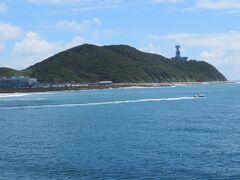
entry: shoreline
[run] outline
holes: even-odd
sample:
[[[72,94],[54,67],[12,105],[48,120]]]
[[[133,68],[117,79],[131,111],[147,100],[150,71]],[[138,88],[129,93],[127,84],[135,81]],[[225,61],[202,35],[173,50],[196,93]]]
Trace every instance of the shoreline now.
[[[20,93],[39,92],[44,92],[63,91],[71,91],[90,90],[109,89],[127,88],[136,87],[143,87],[141,88],[148,87],[170,87],[174,86],[193,85],[202,85],[206,84],[210,85],[217,84],[224,84],[235,83],[238,81],[210,81],[208,82],[182,82],[162,83],[114,83],[110,85],[101,85],[87,86],[73,87],[75,86],[64,87],[60,87],[42,88],[44,87],[38,88],[39,87],[33,88],[29,88],[9,89],[0,89],[0,94],[13,93]]]

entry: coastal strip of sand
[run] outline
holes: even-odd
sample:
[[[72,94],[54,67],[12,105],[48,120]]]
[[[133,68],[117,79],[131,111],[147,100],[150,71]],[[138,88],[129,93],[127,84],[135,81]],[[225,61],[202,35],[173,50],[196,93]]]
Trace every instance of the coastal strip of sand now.
[[[194,85],[213,84],[233,83],[236,83],[236,81],[212,81],[208,82],[176,82],[152,83],[113,83],[109,85],[98,85],[80,86],[76,86],[56,87],[44,87],[24,88],[4,89],[0,89],[0,93],[17,93],[36,92],[47,92],[56,91],[79,90],[91,90],[117,88],[123,88],[146,87],[168,87],[175,86]]]

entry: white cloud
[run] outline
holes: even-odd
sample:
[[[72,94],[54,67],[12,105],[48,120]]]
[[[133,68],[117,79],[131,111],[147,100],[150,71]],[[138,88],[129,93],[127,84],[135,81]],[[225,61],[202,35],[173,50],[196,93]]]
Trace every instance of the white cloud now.
[[[148,39],[155,40],[169,40],[182,44],[190,46],[197,46],[213,48],[215,47],[219,47],[227,49],[240,49],[240,32],[236,32],[232,31],[230,32],[225,33],[205,34],[194,34],[186,33],[172,34],[161,36],[156,35],[148,37],[150,38]]]
[[[55,27],[62,29],[69,30],[71,31],[82,32],[87,30],[91,27],[89,26],[95,25],[99,25],[97,26],[101,25],[101,21],[97,18],[92,19],[94,20],[85,20],[81,22],[73,21],[59,21],[59,22],[55,24]]]
[[[21,37],[23,33],[23,30],[19,27],[8,23],[2,22],[0,22],[0,42],[11,40],[13,40],[17,39]]]
[[[80,2],[81,3],[87,2],[89,0],[28,0],[29,2],[34,3],[42,3],[57,4],[72,3]]]
[[[23,40],[19,42],[16,42],[14,47],[12,51],[12,59],[10,63],[11,64],[15,66],[13,67],[22,68],[31,65],[52,55],[57,52],[58,52],[59,46],[58,48],[58,44],[51,43],[49,42],[45,39],[41,38],[39,34],[32,32],[28,32]]]
[[[94,18],[93,20],[97,25],[101,25],[102,24],[101,20],[97,19],[99,18]]]
[[[83,44],[89,42],[84,38],[85,37],[75,36],[70,42],[63,46],[65,48],[62,50],[72,48]]]
[[[222,72],[230,79],[240,79],[240,32],[231,31],[226,33],[204,34],[191,34],[187,33],[173,34],[165,35],[161,36],[157,35],[149,37],[150,41],[157,43],[158,42],[166,41],[172,44],[180,44],[184,47],[186,47],[192,51],[194,51],[198,53],[195,58],[206,61],[212,64],[216,67]]]
[[[0,51],[1,51],[5,48],[4,45],[5,44],[0,44]]]
[[[24,0],[30,3],[38,4],[42,4],[42,5],[46,4],[55,5],[53,6],[58,5],[58,7],[62,7],[64,9],[60,10],[61,11],[55,9],[53,12],[55,13],[58,12],[66,13],[67,12],[73,12],[86,11],[98,9],[109,8],[114,8],[119,6],[122,4],[123,0]]]
[[[157,3],[177,3],[185,1],[183,0],[153,0],[153,3],[159,4]]]
[[[70,48],[80,45],[87,42],[84,37],[76,36],[73,39],[68,42],[64,43],[65,42],[50,42],[46,39],[42,38],[38,33],[32,32],[28,32],[24,38],[24,39],[18,42],[16,42],[12,51],[11,57],[7,65],[18,69],[22,69],[41,61],[57,53]]]
[[[240,7],[240,0],[198,0],[196,4],[196,7],[202,9],[239,9]]]
[[[216,10],[233,10],[240,9],[240,0],[195,0],[194,4],[195,5],[191,7],[187,7],[182,10],[184,11],[190,11],[199,9]],[[156,4],[161,3],[177,3],[185,1],[186,0],[152,0],[152,2]]]
[[[145,46],[140,48],[140,51],[142,51],[150,53],[158,54],[162,55],[166,57],[168,56],[168,54],[162,50],[161,46],[159,46],[154,43],[149,43],[149,44]]]
[[[74,3],[88,4],[92,3],[93,4],[109,4],[120,3],[123,1],[121,0],[100,0],[102,1],[96,0],[27,0],[28,2],[35,3],[39,3],[54,4],[59,4]]]
[[[56,24],[60,28],[65,28],[66,30],[70,30],[75,32],[76,36],[71,39],[72,40],[66,41],[61,41],[55,42],[57,41],[52,42],[38,34],[39,33],[27,31],[15,25],[10,24],[5,22],[0,22],[0,51],[4,50],[3,55],[0,59],[0,66],[5,66],[20,69],[22,69],[41,61],[57,53],[62,51],[85,43],[92,42],[95,37],[96,39],[96,32],[101,32],[102,37],[105,33],[105,30],[101,30],[100,26],[102,22],[98,18],[94,18],[93,20],[87,21],[78,22],[74,21],[63,21]],[[87,40],[83,37],[78,35],[83,30],[86,35],[91,35],[92,39],[91,41]],[[8,49],[4,48],[8,46]]]
[[[5,3],[1,2],[0,3],[0,13],[5,13],[8,9],[8,7]]]
[[[58,22],[55,26],[58,28],[64,29],[72,31],[86,31],[87,29],[91,24],[91,22],[89,21],[78,22],[74,21],[62,21]]]
[[[200,57],[206,61],[212,64],[218,68],[219,70],[223,72],[226,77],[232,80],[239,80],[240,78],[240,54],[239,50],[229,50],[218,48],[220,49],[215,49],[205,50],[200,53]]]
[[[200,53],[201,58],[209,62],[211,62],[218,66],[224,63],[225,63],[225,59],[223,60],[221,60],[222,58],[225,54],[225,50],[223,49],[215,49],[211,50],[205,50]]]
[[[17,26],[4,22],[0,22],[0,51],[2,51],[4,50],[6,45],[9,41],[13,41],[21,39],[21,38],[24,34],[24,30]],[[1,64],[3,60],[2,56],[0,60],[1,62]],[[2,55],[2,52],[1,53]]]

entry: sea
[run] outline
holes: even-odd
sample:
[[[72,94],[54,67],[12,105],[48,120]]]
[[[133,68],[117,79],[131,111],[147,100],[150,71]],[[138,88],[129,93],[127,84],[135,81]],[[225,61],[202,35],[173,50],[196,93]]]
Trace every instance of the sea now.
[[[73,91],[38,93],[30,93],[0,94],[0,179],[83,179],[181,179],[185,180],[204,179],[240,179],[240,84],[236,83],[223,84],[183,85],[169,87],[143,88],[139,87],[99,90]],[[198,93],[206,94],[204,98],[193,98]]]

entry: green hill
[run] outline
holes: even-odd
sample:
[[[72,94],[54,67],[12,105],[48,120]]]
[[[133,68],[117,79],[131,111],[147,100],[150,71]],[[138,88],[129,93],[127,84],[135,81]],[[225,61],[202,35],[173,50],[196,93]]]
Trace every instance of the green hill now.
[[[18,76],[16,75],[21,75],[22,73],[23,72],[19,71],[9,68],[5,67],[0,67],[0,77],[7,77],[15,75]]]
[[[142,52],[132,47],[124,45],[100,46],[86,44],[84,45],[78,46],[57,54],[22,71],[16,71],[11,69],[7,72],[0,69],[0,76],[8,76],[16,74],[28,75],[32,77],[36,77],[41,82],[57,82],[61,83],[66,82],[96,82],[106,80],[112,81],[117,83],[122,82],[181,82],[204,81],[223,81],[227,79],[215,68],[211,65],[205,62],[192,60],[187,62],[183,62],[173,61],[160,55]]]

